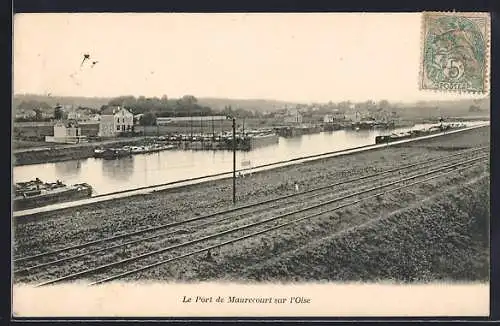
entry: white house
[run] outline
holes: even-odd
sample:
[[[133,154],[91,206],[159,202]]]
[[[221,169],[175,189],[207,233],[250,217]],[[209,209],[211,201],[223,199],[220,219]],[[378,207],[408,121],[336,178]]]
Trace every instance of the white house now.
[[[76,110],[72,110],[68,112],[67,117],[68,120],[80,120],[82,117],[82,113]]]
[[[137,123],[137,125],[141,123],[140,122],[141,118],[145,115],[142,113],[140,114],[138,114],[134,115],[134,120],[136,125]]]
[[[284,117],[284,122],[287,123],[292,123],[301,124],[303,120],[302,118],[302,114],[296,109],[290,109],[292,110],[288,110],[286,115]]]
[[[332,123],[335,121],[341,120],[345,120],[346,117],[345,117],[344,113],[337,110],[338,111],[335,111],[331,114],[329,114],[325,115],[323,120],[325,124],[326,123]]]
[[[20,110],[22,111],[16,114],[16,118],[25,118],[23,119],[34,118],[36,116],[36,112],[34,110],[30,110],[24,111],[26,110]]]
[[[115,137],[121,133],[125,132],[129,132],[133,130],[134,120],[134,116],[131,112],[124,108],[117,106],[109,106],[101,112],[99,127],[99,137]]]
[[[98,114],[92,114],[90,115],[89,116],[89,120],[92,121],[100,121],[100,115]]]
[[[362,117],[361,113],[357,111],[353,112],[350,112],[345,114],[345,119],[347,120],[351,120],[353,122],[357,122],[361,121]]]
[[[46,136],[45,140],[46,142],[67,143],[77,143],[82,142],[86,140],[86,136],[82,136],[81,128],[76,121],[68,121],[64,122],[59,120],[54,126],[54,136]]]
[[[324,116],[323,122],[326,123],[330,123],[334,122],[335,119],[334,118],[333,114],[328,114]]]

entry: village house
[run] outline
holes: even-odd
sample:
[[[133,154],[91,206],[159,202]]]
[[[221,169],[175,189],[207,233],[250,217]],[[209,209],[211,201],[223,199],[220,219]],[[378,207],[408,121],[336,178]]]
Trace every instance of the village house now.
[[[90,114],[88,118],[89,121],[100,121],[100,115],[98,114]]]
[[[295,109],[290,109],[292,110],[288,110],[286,115],[284,117],[284,122],[286,123],[290,123],[301,124],[303,120],[303,117],[299,110]]]
[[[34,110],[22,110],[14,116],[17,118],[20,118],[25,119],[34,118],[36,115],[36,111]]]
[[[362,115],[359,111],[355,111],[353,112],[349,112],[345,114],[345,119],[354,122],[358,122],[362,120]]]
[[[330,114],[326,114],[324,117],[323,122],[326,123],[332,123],[336,121],[341,121],[346,119],[346,118],[345,114],[337,109],[336,109]]]
[[[378,121],[382,121],[386,122],[391,120],[391,112],[385,110],[381,110],[376,112],[371,113],[371,117]]]
[[[82,113],[77,110],[72,110],[67,113],[67,119],[70,120],[81,120],[82,116]]]
[[[332,123],[336,120],[335,119],[333,114],[328,114],[324,116],[323,122],[326,123]]]
[[[91,119],[91,117],[95,116],[90,109],[81,107],[75,108],[73,107],[67,111],[67,119],[69,120],[86,121],[90,120],[95,120],[95,118]]]
[[[65,143],[72,143],[72,144],[81,142],[86,141],[86,136],[82,136],[82,132],[80,127],[76,121],[72,120],[68,121],[58,121],[54,126],[54,136],[46,136],[45,139],[46,142]]]
[[[136,125],[140,125],[140,122],[141,118],[145,115],[142,113],[140,114],[138,114],[134,115],[134,124]]]
[[[54,117],[53,113],[51,112],[41,112],[41,118],[44,119],[49,119]]]
[[[134,127],[134,116],[131,112],[124,108],[119,106],[108,106],[101,112],[101,116],[99,124],[99,137],[115,137],[121,134],[121,133],[132,132]]]

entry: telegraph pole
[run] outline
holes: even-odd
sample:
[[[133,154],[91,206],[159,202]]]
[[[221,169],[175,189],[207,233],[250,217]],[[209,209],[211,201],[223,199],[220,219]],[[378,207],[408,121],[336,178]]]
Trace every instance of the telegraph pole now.
[[[236,121],[235,117],[232,117],[233,140],[233,206],[236,202]]]
[[[193,118],[191,115],[190,120],[190,136],[192,142],[193,134]]]
[[[203,123],[203,116],[201,112],[200,115],[201,113],[200,118],[200,126],[201,132],[200,130],[202,137],[204,136]]]
[[[190,142],[192,142],[193,134],[193,119],[191,111],[191,108],[189,107],[188,113],[190,117]]]
[[[213,114],[211,119],[212,125],[212,140],[215,140],[215,136],[214,125],[214,119]]]

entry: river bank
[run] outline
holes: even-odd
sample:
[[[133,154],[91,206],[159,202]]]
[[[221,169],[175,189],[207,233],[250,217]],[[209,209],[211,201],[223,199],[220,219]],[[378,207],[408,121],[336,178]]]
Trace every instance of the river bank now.
[[[142,195],[56,211],[38,214],[26,219],[21,219],[15,222],[15,254],[29,254],[65,246],[69,243],[88,241],[135,229],[186,219],[195,215],[203,215],[232,207],[232,179],[223,179]],[[343,178],[365,175],[418,161],[440,157],[456,150],[489,145],[490,139],[490,127],[483,127],[477,129],[426,140],[413,144],[402,144],[381,149],[333,158],[329,158],[256,173],[249,177],[237,179],[237,195],[238,205],[264,200],[294,192],[295,181],[302,190],[329,184]]]
[[[95,149],[99,147],[130,146],[140,146],[145,145],[150,142],[155,142],[158,137],[148,137],[143,136],[129,138],[113,139],[76,144],[55,144],[47,143],[43,146],[28,148],[19,148],[13,150],[12,160],[14,166],[21,166],[63,162],[71,163],[71,161],[77,162],[92,157]],[[279,142],[277,135],[268,133],[261,135],[252,134],[250,138],[243,141],[237,141],[237,151],[246,151],[269,145],[272,150],[282,151],[279,144],[284,143],[292,149],[301,143],[303,139],[310,136],[315,137],[320,141],[326,142],[322,146],[331,142],[335,143],[340,142],[345,143],[346,146],[354,146],[374,144],[376,135],[385,135],[394,132],[401,132],[409,129],[402,128],[389,131],[382,131],[378,130],[354,132],[355,131],[341,131],[330,133],[319,133],[289,138],[284,138]],[[219,150],[226,151],[232,149],[232,142],[230,138],[216,140],[214,141],[203,139],[197,136],[190,140],[182,140],[175,136],[172,140],[170,136],[165,138],[170,143],[185,150]],[[310,149],[304,149],[301,156],[307,156]],[[280,160],[292,158],[297,156],[290,157],[276,158],[276,160]],[[61,178],[65,176],[56,176],[56,178]],[[472,125],[478,122],[469,122]],[[344,149],[347,147],[337,148],[338,149]],[[321,144],[314,144],[315,147]],[[327,135],[322,137],[319,135]],[[365,140],[361,140],[364,136]]]
[[[50,146],[52,144],[46,143],[48,146],[25,149],[20,149],[14,150],[12,154],[13,166],[18,166],[45,163],[59,162],[82,159],[93,157],[95,149],[101,147],[142,145],[149,141],[147,137],[133,137],[135,138],[130,138],[78,144]]]

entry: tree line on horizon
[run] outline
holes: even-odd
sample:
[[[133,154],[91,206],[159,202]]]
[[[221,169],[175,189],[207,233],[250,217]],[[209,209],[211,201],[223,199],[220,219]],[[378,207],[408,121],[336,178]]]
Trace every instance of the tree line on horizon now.
[[[230,106],[226,105],[223,109],[214,109],[206,105],[202,105],[194,95],[185,95],[180,98],[168,98],[165,94],[161,97],[129,96],[120,96],[109,99],[108,103],[101,106],[99,109],[82,106],[78,106],[77,109],[86,109],[93,113],[99,113],[108,106],[120,106],[126,108],[135,115],[143,114],[139,122],[144,125],[152,125],[156,124],[156,118],[161,117],[209,116],[210,115],[224,115],[233,116],[239,118],[264,118],[274,116],[274,113],[265,113],[256,108],[253,110]],[[336,102],[305,104],[290,105],[289,108],[298,108],[302,110],[304,116],[312,115],[312,107],[316,108],[318,114],[325,114],[335,110],[346,111],[353,107],[357,110],[390,110],[401,111],[397,104],[393,104],[386,100],[382,100],[377,102],[370,100],[362,102],[356,102],[346,101]],[[52,118],[59,119],[64,116],[64,111],[58,104],[54,107],[42,100],[30,99],[18,101],[17,107],[17,111],[35,111],[35,116],[28,119],[16,119],[16,121],[50,121]],[[478,112],[482,111],[477,102],[469,106],[469,112]],[[51,118],[46,117],[49,111],[51,114]],[[419,103],[420,106],[426,103]]]
[[[227,106],[222,110],[214,110],[213,108],[199,104],[198,99],[192,95],[186,95],[177,99],[170,99],[165,95],[160,98],[156,97],[147,97],[141,96],[137,97],[131,96],[122,96],[111,99],[108,104],[101,107],[101,111],[108,106],[120,106],[125,108],[135,115],[142,114],[139,123],[142,125],[155,125],[157,117],[176,117],[199,116],[222,115],[229,115],[244,118],[256,117],[259,113],[252,111],[239,108],[234,110],[231,106]]]

